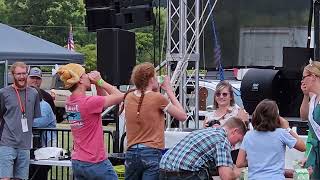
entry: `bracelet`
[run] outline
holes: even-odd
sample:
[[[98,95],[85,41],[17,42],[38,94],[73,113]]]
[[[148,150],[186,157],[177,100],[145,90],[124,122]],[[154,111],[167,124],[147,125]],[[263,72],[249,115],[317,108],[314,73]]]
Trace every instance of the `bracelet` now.
[[[101,87],[103,84],[104,80],[102,78],[97,81],[97,85]]]

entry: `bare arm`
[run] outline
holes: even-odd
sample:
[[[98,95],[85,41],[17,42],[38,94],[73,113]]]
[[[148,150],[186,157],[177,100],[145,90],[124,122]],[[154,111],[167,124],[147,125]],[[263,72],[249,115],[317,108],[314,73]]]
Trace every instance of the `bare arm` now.
[[[97,92],[99,88],[100,94],[103,93],[100,91],[104,90],[105,92],[106,93],[110,95],[106,96],[105,95],[105,100],[104,107],[107,107],[118,104],[123,100],[124,96],[125,95],[118,90],[118,89],[106,82],[102,79],[100,73],[96,71],[93,71],[89,73],[89,77],[90,81],[98,86],[97,90]]]
[[[246,153],[243,149],[239,149],[239,151],[236,163],[236,167],[240,168],[245,167],[249,166],[248,165],[248,163],[246,157]]]
[[[291,135],[297,139],[297,141],[294,147],[295,149],[301,152],[305,152],[306,150],[306,146],[303,140],[299,137],[297,133],[292,130],[291,129],[289,133],[291,134]]]
[[[302,120],[308,120],[309,106],[309,100],[312,95],[307,92],[306,86],[302,81],[301,83],[301,89],[304,95],[303,100],[300,107],[300,116]]]
[[[163,83],[161,84],[161,88],[166,91],[167,94],[172,104],[168,109],[167,112],[172,116],[178,120],[181,121],[183,121],[187,119],[187,115],[185,111],[180,103],[177,99],[174,93],[170,84],[170,81],[168,76],[166,76]]]
[[[109,106],[118,104],[122,102],[124,97],[124,94],[122,93],[116,88],[108,83],[104,81],[101,87],[110,95],[106,96],[105,97],[105,102],[104,107],[109,107]]]
[[[102,96],[107,96],[108,95],[105,90],[101,87],[97,85],[96,84],[97,95]]]
[[[235,168],[233,168],[225,166],[219,166],[218,169],[219,175],[221,180],[234,180],[238,177],[240,176],[241,171],[239,169]]]
[[[289,131],[289,132],[297,141],[294,147],[297,150],[303,152],[306,150],[306,146],[303,140],[299,137],[297,133],[292,130]],[[289,124],[287,120],[286,121],[283,117],[279,117],[280,119],[280,121],[281,127],[286,129],[289,128]]]

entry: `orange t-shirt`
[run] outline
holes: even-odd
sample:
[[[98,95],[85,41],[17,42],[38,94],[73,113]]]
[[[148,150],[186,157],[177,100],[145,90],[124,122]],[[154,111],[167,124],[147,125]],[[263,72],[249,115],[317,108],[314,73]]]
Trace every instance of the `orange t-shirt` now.
[[[165,125],[164,116],[164,110],[169,103],[169,100],[162,95],[161,93],[152,91],[145,94],[141,105],[140,114],[140,118],[138,121],[137,116],[138,104],[140,100],[140,96],[136,96],[134,92],[128,94],[125,100],[125,115],[126,121],[127,141],[128,147],[129,147],[135,144],[143,144],[149,147],[160,149],[164,149],[164,129]]]

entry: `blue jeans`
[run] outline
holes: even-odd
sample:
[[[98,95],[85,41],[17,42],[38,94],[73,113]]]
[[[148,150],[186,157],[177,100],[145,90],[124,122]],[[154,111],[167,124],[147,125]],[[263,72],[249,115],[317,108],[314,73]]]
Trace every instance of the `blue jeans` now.
[[[129,148],[126,153],[125,158],[125,179],[128,180],[158,180],[159,178],[159,163],[161,159],[162,155],[161,151],[162,150],[148,147],[139,147],[137,148]]]
[[[116,174],[110,161],[109,160],[105,160],[101,162],[96,163],[92,163],[76,160],[72,160],[72,168],[74,176],[76,180],[116,180],[118,179],[117,174]]]
[[[207,171],[203,169],[203,170],[198,171],[194,172],[188,171],[176,172],[172,172],[164,170],[162,170],[160,171],[159,180],[211,180],[212,178]]]

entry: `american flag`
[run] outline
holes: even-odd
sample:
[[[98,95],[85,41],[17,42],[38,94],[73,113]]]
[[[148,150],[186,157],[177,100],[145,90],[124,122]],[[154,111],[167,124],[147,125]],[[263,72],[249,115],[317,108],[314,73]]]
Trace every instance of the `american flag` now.
[[[74,46],[73,35],[72,30],[72,26],[70,26],[70,28],[68,36],[67,45],[67,49],[68,49],[72,51],[74,51],[75,47]]]
[[[218,67],[219,75],[220,80],[223,81],[224,79],[224,70],[222,66],[222,57],[221,48],[218,37],[218,32],[217,34],[215,26],[214,17],[212,13],[211,16],[211,20],[213,36],[213,42],[214,58],[216,67]],[[209,4],[212,8],[211,1],[211,0],[209,0]]]

